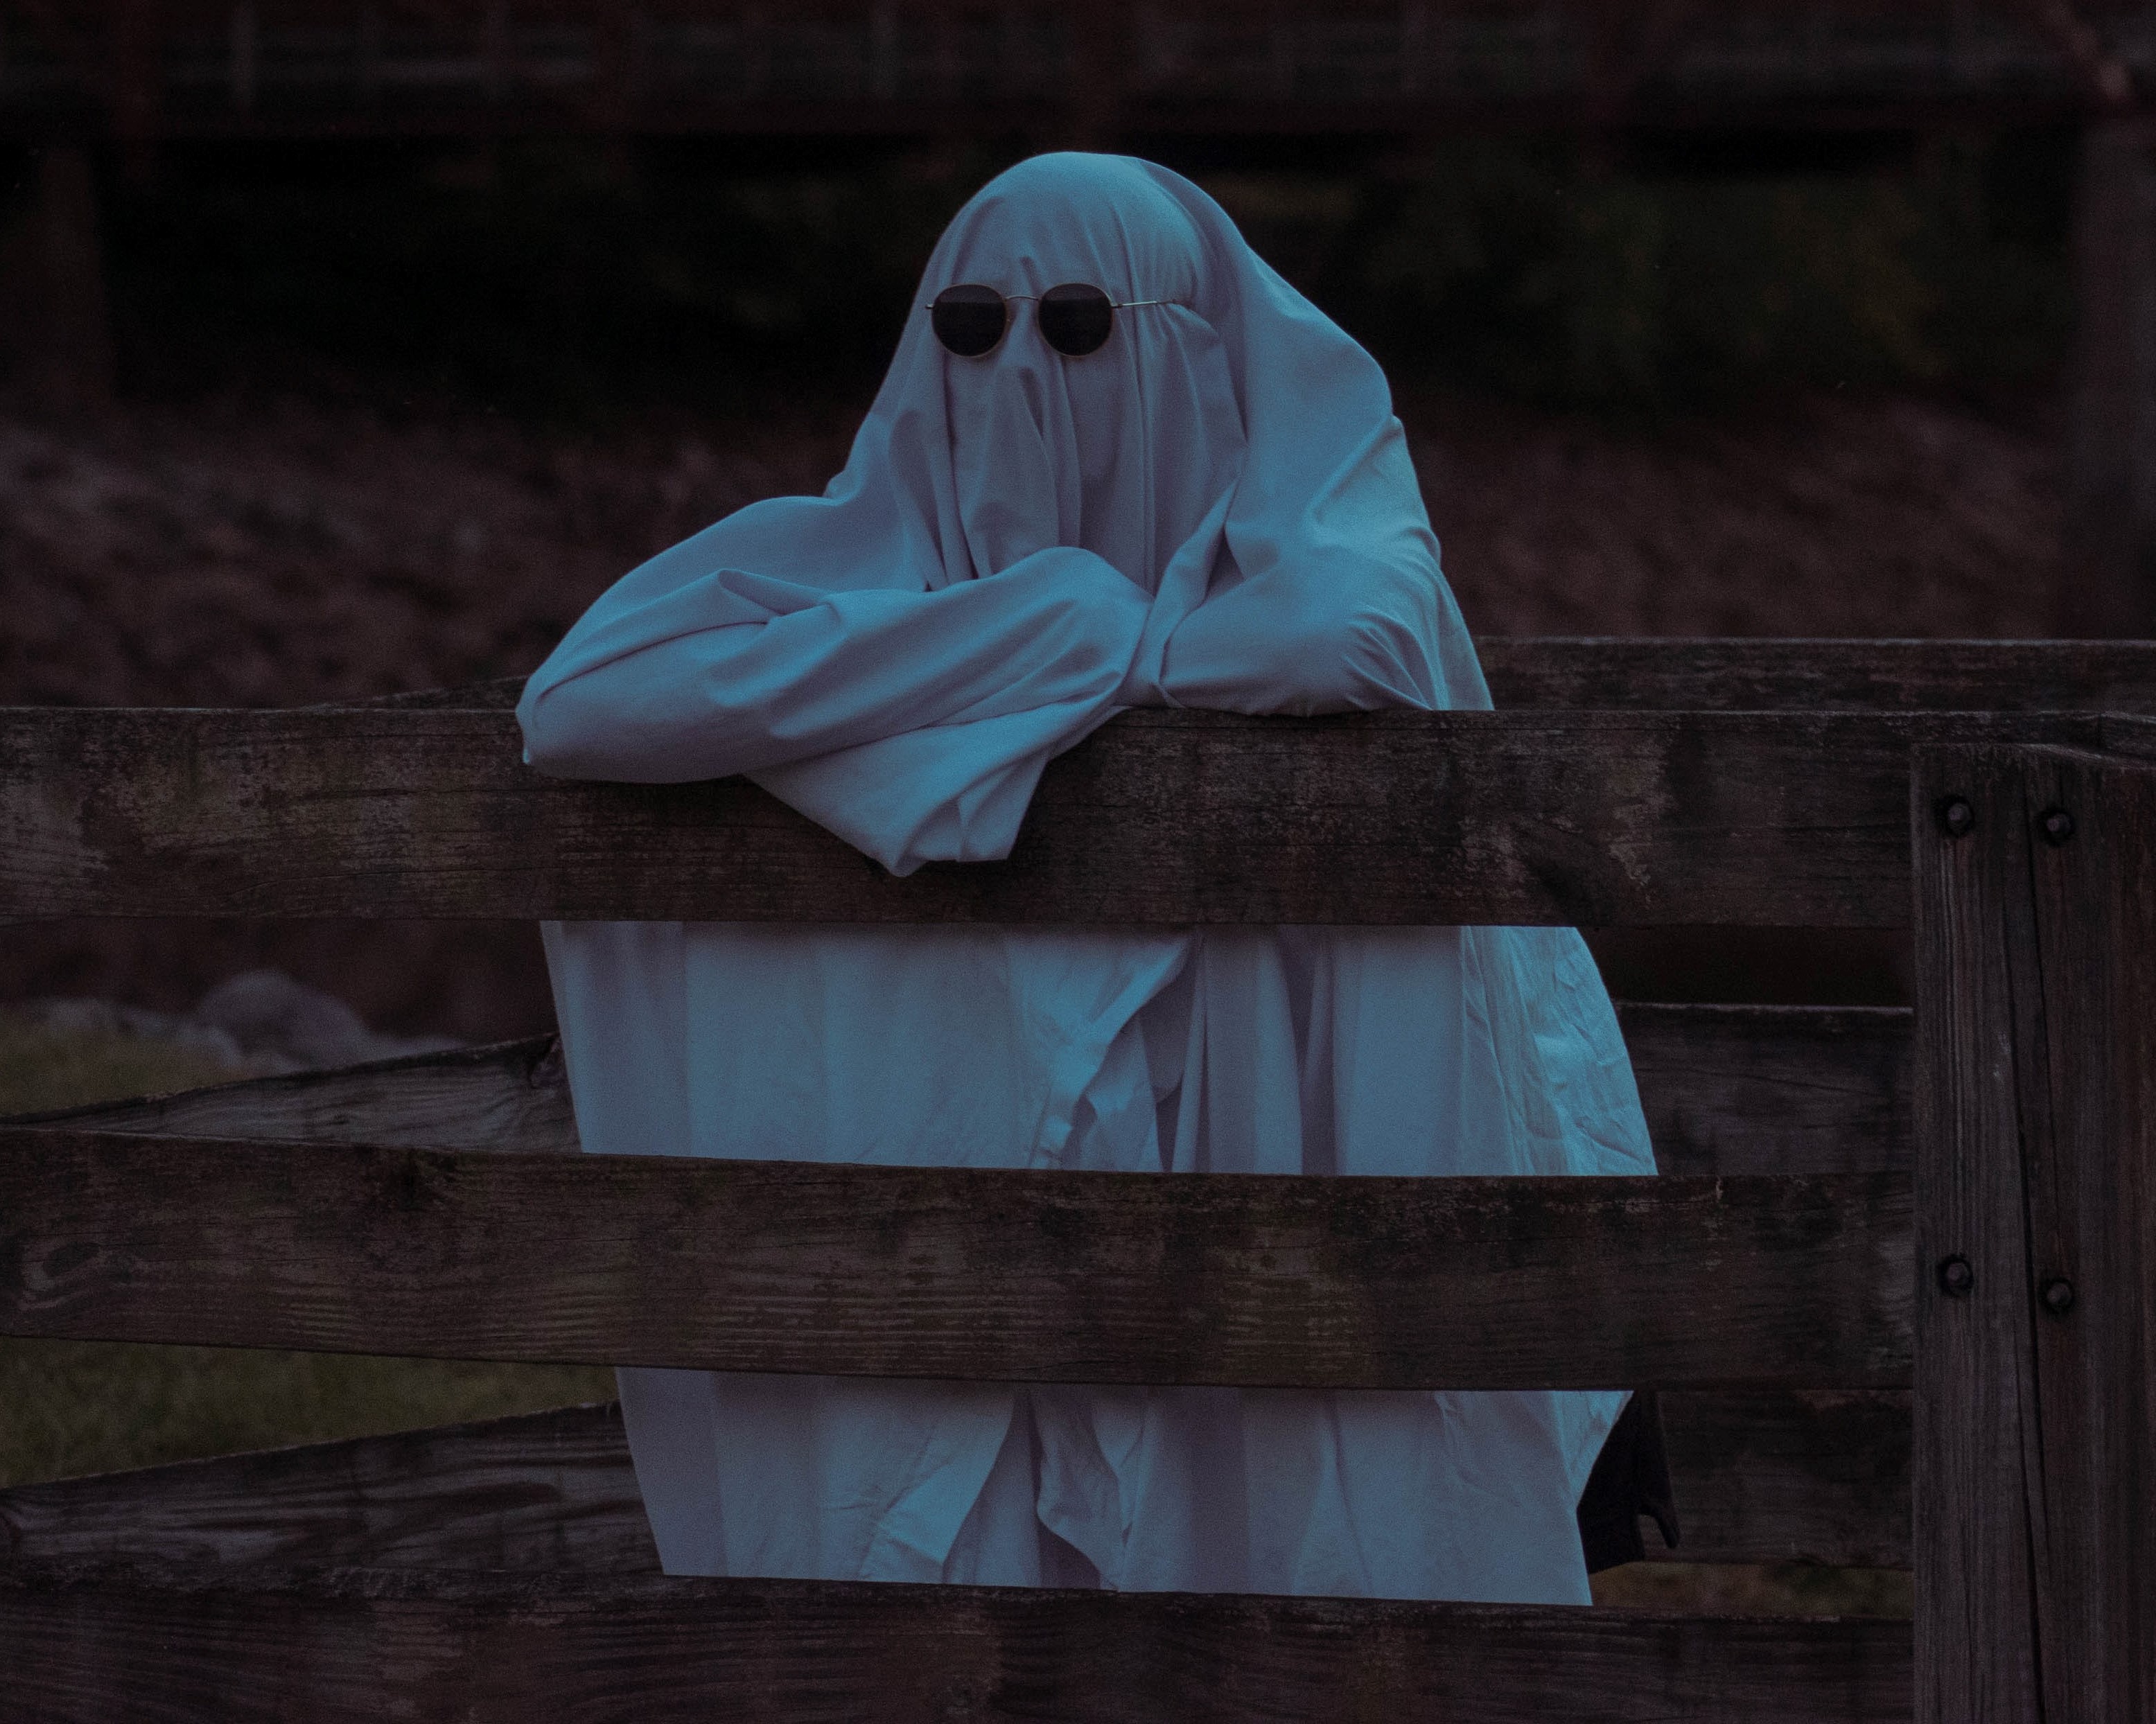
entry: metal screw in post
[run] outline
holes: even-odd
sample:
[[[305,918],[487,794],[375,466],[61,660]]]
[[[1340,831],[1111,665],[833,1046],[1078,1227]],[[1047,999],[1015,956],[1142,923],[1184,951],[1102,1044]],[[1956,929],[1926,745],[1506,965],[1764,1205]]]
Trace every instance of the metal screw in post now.
[[[1974,1279],[1973,1268],[1965,1256],[1956,1255],[1944,1258],[1937,1267],[1937,1280],[1942,1291],[1951,1296],[1965,1296],[1973,1291]]]
[[[1975,814],[1972,805],[1967,799],[1954,795],[1940,799],[1936,812],[1940,826],[1948,838],[1957,839],[1967,834],[1975,824]]]
[[[2071,1281],[2061,1276],[2046,1281],[2041,1290],[2040,1296],[2045,1309],[2055,1316],[2063,1317],[2071,1310],[2076,1301],[2076,1291]]]
[[[2046,810],[2038,816],[2037,823],[2039,832],[2046,843],[2055,847],[2062,846],[2075,835],[2076,823],[2071,813],[2061,808],[2055,807]]]

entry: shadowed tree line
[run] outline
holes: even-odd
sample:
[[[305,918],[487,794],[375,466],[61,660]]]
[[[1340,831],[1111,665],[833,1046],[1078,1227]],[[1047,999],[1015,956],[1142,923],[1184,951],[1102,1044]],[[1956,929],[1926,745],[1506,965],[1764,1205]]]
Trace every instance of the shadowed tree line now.
[[[1007,158],[989,151],[838,155],[700,145],[651,148],[628,170],[599,147],[552,140],[456,154],[375,146],[172,151],[150,184],[100,172],[95,184],[120,387],[132,393],[180,397],[239,381],[447,397],[518,413],[586,420],[651,407],[732,405],[775,387],[861,394],[888,356],[930,245],[953,209]],[[1584,159],[1572,145],[1464,141],[1378,164],[1320,161],[1290,167],[1180,162],[1226,203],[1260,249],[1378,354],[1394,376],[1547,404],[1633,412],[1711,404],[1790,386],[1994,386],[2049,379],[2071,339],[2070,134],[2024,133],[1912,148],[1735,147],[1685,156],[1642,146],[1615,167]],[[13,244],[23,253],[41,165],[27,150],[9,162]]]

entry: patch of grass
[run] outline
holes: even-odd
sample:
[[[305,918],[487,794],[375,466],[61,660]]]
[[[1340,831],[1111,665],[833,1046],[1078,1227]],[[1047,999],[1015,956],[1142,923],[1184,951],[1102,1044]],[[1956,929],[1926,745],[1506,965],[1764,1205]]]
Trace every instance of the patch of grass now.
[[[166,1041],[116,1034],[71,1033],[49,1029],[17,1015],[0,1013],[0,1114],[43,1111],[225,1082],[240,1075],[203,1049]]]
[[[358,1436],[613,1398],[612,1371],[255,1351],[0,1339],[0,1486],[290,1444]]]
[[[0,1486],[282,1444],[345,1438],[613,1398],[613,1374],[605,1368],[555,1367],[285,1352],[0,1338]],[[57,1108],[227,1080],[234,1075],[201,1051],[127,1035],[55,1032],[0,1014],[0,1114]]]
[[[1906,1571],[1830,1568],[1809,1564],[1718,1565],[1674,1562],[1635,1562],[1593,1576],[1594,1598],[1598,1605],[1716,1614],[1866,1615],[1907,1618],[1913,1613],[1912,1576]]]

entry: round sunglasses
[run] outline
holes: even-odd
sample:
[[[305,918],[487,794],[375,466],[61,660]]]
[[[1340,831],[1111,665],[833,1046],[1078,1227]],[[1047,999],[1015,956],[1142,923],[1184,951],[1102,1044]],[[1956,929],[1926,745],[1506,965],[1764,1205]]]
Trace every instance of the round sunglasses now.
[[[982,284],[957,284],[941,291],[929,307],[934,334],[948,351],[963,357],[979,357],[991,352],[1003,339],[1010,321],[1009,300],[1035,300],[1037,321],[1043,337],[1052,348],[1068,357],[1085,357],[1096,351],[1110,338],[1116,310],[1173,302],[1163,299],[1115,303],[1100,287],[1073,282],[1053,287],[1040,295],[1005,295]]]

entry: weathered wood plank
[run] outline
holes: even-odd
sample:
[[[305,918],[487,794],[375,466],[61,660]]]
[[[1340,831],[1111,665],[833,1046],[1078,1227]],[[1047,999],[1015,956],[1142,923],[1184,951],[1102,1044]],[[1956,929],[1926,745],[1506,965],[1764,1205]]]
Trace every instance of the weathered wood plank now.
[[[409,1568],[657,1573],[659,1562],[637,1487],[618,1405],[609,1403],[377,1436],[228,1455],[0,1491],[0,1555],[14,1562],[105,1559]]]
[[[2123,640],[1957,640],[1816,639],[1483,637],[1476,643],[1494,700],[1500,708],[1726,711],[1829,710],[2156,712],[2156,642]],[[390,696],[372,705],[513,709],[525,680],[514,678]]]
[[[2142,714],[2111,712],[2105,714],[2102,729],[2102,748],[2107,753],[2143,759],[2156,758],[2156,716]]]
[[[1911,1401],[1907,1392],[1849,1390],[1777,1391],[1665,1392],[1660,1398],[1684,1542],[1672,1552],[1648,1538],[1650,1559],[1713,1562],[1809,1562],[1841,1566],[1907,1568],[1911,1565]]]
[[[1909,1626],[1881,1619],[1667,1617],[1630,1611],[1327,1599],[657,1578],[344,1570],[193,1570],[87,1565],[0,1569],[0,1657],[13,1702],[51,1724],[79,1719],[372,1721],[388,1716],[521,1724],[534,1717],[815,1721],[1157,1721],[1445,1719],[1450,1724],[1516,1724],[1583,1715],[1618,1724],[1821,1724],[1907,1718]]]
[[[254,1346],[427,1356],[1021,1381],[1386,1387],[1900,1387],[1907,1372],[1907,1175],[1718,1179],[1192,1178],[710,1161],[670,1157],[521,1156],[149,1137],[19,1128],[0,1131],[0,1332],[24,1336]]]
[[[2156,1301],[2156,767],[2060,750],[1940,749],[1919,754],[1911,809],[1918,864],[1921,1073],[1917,1164],[1921,1191],[1916,1525],[1919,1716],[1942,1724],[2030,1719],[2145,1720],[2156,1703],[2156,1349],[2148,1320]]]
[[[1916,1160],[1925,1185],[1917,1262],[1918,1389],[1914,1418],[1915,1545],[1923,1568],[1917,1586],[1919,1716],[1933,1724],[1997,1724],[2040,1717],[2030,1531],[2023,1521],[2033,1420],[2029,1277],[2019,1154],[1998,1152],[2021,1130],[2014,1055],[2015,1002],[2010,947],[2033,941],[2022,788],[2011,765],[1958,751],[1920,750],[1916,758],[1910,806],[1916,865],[1917,985],[1922,1016],[1917,1052]]]
[[[110,1558],[413,1568],[655,1573],[658,1562],[615,1406],[574,1407],[483,1422],[222,1457],[0,1491],[0,1557],[21,1562]],[[1804,1562],[1906,1568],[1909,1559],[1909,1398],[1902,1391],[1708,1391],[1664,1393],[1661,1402],[1686,1537],[1676,1552],[1649,1538],[1649,1559],[1717,1563]]]
[[[1500,707],[1694,710],[2093,711],[2156,712],[2156,642],[2123,640],[1923,640],[1908,639],[1553,638],[1485,636],[1476,643],[1494,699]],[[507,704],[513,705],[521,682],[508,685]]]
[[[1911,1126],[1911,1013],[1899,1008],[1619,1003],[1618,1010],[1660,1167],[1679,1174],[1864,1172],[1907,1167]]]
[[[527,678],[520,676],[487,679],[454,686],[402,691],[357,700],[324,703],[303,710],[329,711],[365,709],[514,711]]]
[[[0,1124],[71,1125],[83,1129],[172,1136],[542,1152],[575,1152],[580,1146],[557,1039],[550,1035],[471,1048],[404,1056],[339,1069],[300,1072],[221,1084],[171,1094],[0,1118]]]
[[[1507,713],[1368,714],[1313,720],[1251,719],[1188,711],[1127,714],[1049,768],[1008,863],[932,866],[901,881],[744,781],[648,787],[548,780],[522,767],[511,716],[456,709],[253,711],[13,709],[0,713],[0,915],[582,918],[1045,922],[1901,926],[1907,920],[1907,751],[1922,740],[2094,742],[2097,715]]]
[[[1871,1172],[1907,1166],[1910,1013],[1895,1008],[1620,1004],[1618,1009],[1661,1170],[1683,1174]],[[497,1150],[572,1151],[579,1146],[563,1067],[548,1037],[377,1062],[340,1070],[300,1073],[4,1121],[172,1135]]]

